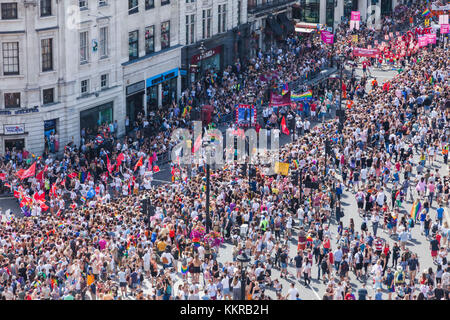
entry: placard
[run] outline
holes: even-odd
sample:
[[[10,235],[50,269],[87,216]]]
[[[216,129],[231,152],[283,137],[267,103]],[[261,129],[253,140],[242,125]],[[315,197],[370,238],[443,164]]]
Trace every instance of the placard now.
[[[428,44],[436,44],[436,34],[428,34],[426,35],[428,42]]]
[[[449,32],[449,24],[441,24],[440,33],[443,34],[448,34]]]
[[[426,36],[421,36],[423,37],[419,37],[418,40],[418,46],[420,47],[424,47],[428,45],[428,37]]]
[[[358,11],[352,11],[351,14],[351,20],[354,21],[360,21],[360,12]]]
[[[448,25],[449,23],[449,16],[447,15],[439,15],[439,25]]]

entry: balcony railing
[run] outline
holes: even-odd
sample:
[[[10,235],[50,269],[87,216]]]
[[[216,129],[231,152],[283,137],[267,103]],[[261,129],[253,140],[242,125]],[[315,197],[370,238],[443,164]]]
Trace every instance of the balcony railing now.
[[[293,4],[297,2],[296,0],[251,0],[253,1],[249,1],[247,9],[248,13],[252,14],[257,13],[264,10],[274,8],[283,5],[289,4]]]

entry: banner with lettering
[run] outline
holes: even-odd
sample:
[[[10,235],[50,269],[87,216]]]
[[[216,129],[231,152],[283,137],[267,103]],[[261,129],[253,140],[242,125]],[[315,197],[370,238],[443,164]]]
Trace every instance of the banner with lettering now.
[[[440,29],[440,33],[443,34],[448,34],[449,32],[449,24],[441,24]]]
[[[360,21],[360,12],[358,11],[351,11],[351,20],[354,21]]]
[[[428,44],[436,44],[436,34],[430,34],[426,35],[428,42]]]
[[[325,43],[329,44],[333,44],[334,40],[334,36],[333,34],[325,30],[321,32],[321,40]]]
[[[272,93],[271,94],[270,104],[273,106],[279,106],[277,107],[284,106],[290,106],[291,104],[291,93],[289,92],[284,95],[280,95]]]
[[[449,22],[449,16],[447,15],[439,15],[439,23],[440,25],[447,24],[448,26]]]
[[[378,56],[379,54],[379,50],[377,49],[372,49],[358,48],[354,48],[353,51],[353,55],[355,56],[372,57],[374,58]]]
[[[426,36],[421,36],[423,37],[419,37],[418,40],[418,46],[421,47],[419,48],[424,47],[428,45],[428,37]]]

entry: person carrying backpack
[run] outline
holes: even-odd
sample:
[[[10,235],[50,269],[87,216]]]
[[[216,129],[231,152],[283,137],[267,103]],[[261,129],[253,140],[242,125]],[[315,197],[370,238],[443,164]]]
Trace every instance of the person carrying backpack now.
[[[400,286],[400,285],[405,283],[405,274],[403,270],[403,267],[399,265],[398,267],[397,265],[397,270],[394,275],[394,284],[396,287]]]

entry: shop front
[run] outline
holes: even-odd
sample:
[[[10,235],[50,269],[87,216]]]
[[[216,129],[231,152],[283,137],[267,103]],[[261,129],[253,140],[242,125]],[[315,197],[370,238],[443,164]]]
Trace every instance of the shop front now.
[[[87,137],[95,135],[98,133],[98,129],[100,125],[113,122],[113,101],[106,103],[90,109],[86,110],[80,112],[80,124],[81,136],[86,135]]]
[[[201,78],[204,73],[209,70],[214,70],[218,73],[222,68],[223,54],[222,45],[221,45],[214,48],[207,50],[203,53],[197,54],[191,57],[190,63],[191,83]]]
[[[151,77],[146,80],[147,100],[147,112],[155,111],[160,107],[158,106],[166,107],[170,106],[172,103],[177,101],[178,77],[180,73],[178,68],[175,68],[161,74]]]
[[[25,149],[25,124],[9,124],[7,125],[3,125],[3,130],[2,134],[4,137],[4,152],[13,150],[17,151],[21,151]]]
[[[140,112],[143,116],[145,113],[144,107],[145,85],[145,81],[143,80],[133,84],[126,87],[126,115],[130,121],[130,126],[132,127],[137,118],[137,116]]]

